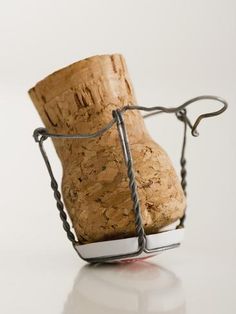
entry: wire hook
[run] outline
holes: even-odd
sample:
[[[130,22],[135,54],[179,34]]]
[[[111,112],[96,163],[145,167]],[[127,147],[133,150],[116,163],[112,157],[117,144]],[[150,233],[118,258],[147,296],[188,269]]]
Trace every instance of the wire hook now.
[[[227,108],[228,107],[228,103],[223,99],[221,97],[209,95],[202,95],[204,96],[199,96],[191,99],[186,102],[180,107],[185,108],[188,106],[192,103],[202,100],[206,100],[208,99],[217,101],[223,104],[223,107],[220,109],[216,111],[203,114],[199,115],[192,126],[191,122],[187,117],[187,122],[191,129],[191,132],[193,136],[197,137],[199,134],[197,130],[197,128],[202,120],[206,118],[208,118],[219,115],[224,112]]]

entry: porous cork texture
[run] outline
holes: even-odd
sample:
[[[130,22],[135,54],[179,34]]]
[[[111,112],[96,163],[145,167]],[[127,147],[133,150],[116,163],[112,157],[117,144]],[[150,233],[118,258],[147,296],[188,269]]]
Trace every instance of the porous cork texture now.
[[[78,239],[80,243],[89,243],[99,241],[130,237],[135,235],[134,215],[126,168],[116,124],[101,137],[94,139],[52,139],[63,168],[62,191],[64,201]],[[128,73],[124,58],[119,54],[91,57],[75,63],[48,76],[29,91],[30,96],[40,116],[48,131],[54,133],[92,133],[105,126],[112,118],[112,110],[123,107],[128,104],[136,104],[134,92]],[[183,216],[186,205],[185,197],[178,178],[167,154],[149,135],[145,127],[143,119],[139,111],[129,111],[124,114],[133,160],[144,227],[147,234],[157,233],[159,229],[172,223]]]

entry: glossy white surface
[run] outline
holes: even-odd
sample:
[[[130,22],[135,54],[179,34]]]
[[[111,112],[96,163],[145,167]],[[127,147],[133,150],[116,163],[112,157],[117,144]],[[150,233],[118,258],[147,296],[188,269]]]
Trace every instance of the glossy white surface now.
[[[209,313],[215,314],[228,313],[235,313],[236,309],[235,293],[236,287],[235,265],[236,261],[235,252],[228,252],[221,249],[221,253],[198,248],[193,249],[184,247],[174,250],[142,262],[129,263],[117,265],[100,265],[90,266],[79,260],[72,249],[61,251],[54,250],[50,251],[34,251],[28,252],[20,251],[12,253],[4,252],[1,256],[0,266],[1,286],[1,296],[0,303],[1,313],[22,313],[49,314],[53,313],[70,314],[80,313],[89,314],[137,313],[141,314],[152,313],[190,314]]]

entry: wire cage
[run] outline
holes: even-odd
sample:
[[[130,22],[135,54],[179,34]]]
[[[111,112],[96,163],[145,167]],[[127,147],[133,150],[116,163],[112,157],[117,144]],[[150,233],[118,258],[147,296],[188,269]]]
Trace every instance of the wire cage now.
[[[33,136],[38,145],[48,171],[51,181],[51,186],[62,223],[68,238],[79,256],[84,260],[91,263],[111,262],[148,257],[163,251],[178,247],[182,242],[184,235],[184,226],[186,215],[186,211],[181,219],[174,224],[166,228],[161,229],[157,234],[146,235],[143,224],[135,174],[128,136],[126,129],[124,117],[125,112],[132,110],[138,110],[148,112],[142,116],[145,118],[162,113],[171,113],[176,115],[177,119],[183,123],[183,138],[180,162],[181,168],[180,174],[181,178],[181,185],[186,196],[186,174],[186,161],[185,154],[187,131],[188,126],[193,136],[198,136],[197,127],[202,119],[216,116],[222,113],[226,110],[228,105],[226,101],[220,97],[208,95],[204,95],[189,100],[179,106],[170,108],[161,106],[149,107],[131,105],[127,105],[120,109],[113,110],[111,120],[106,126],[94,133],[86,134],[54,134],[50,133],[44,128],[39,128],[35,129]],[[85,244],[81,244],[76,238],[67,219],[67,214],[59,190],[58,185],[53,173],[52,168],[44,147],[44,143],[48,138],[67,139],[86,139],[100,137],[114,125],[116,124],[123,153],[124,161],[127,168],[127,174],[129,181],[129,185],[135,219],[135,224],[136,236],[128,238],[104,241]],[[186,108],[191,104],[201,100],[213,100],[224,104],[219,110],[212,112],[199,115],[193,125],[188,117]]]

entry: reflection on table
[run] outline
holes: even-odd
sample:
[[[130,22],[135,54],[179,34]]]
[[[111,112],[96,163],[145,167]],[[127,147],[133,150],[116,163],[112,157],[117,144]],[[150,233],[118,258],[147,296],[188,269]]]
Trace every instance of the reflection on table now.
[[[98,264],[94,265],[85,265],[79,272],[74,284],[74,286],[65,304],[63,314],[72,314],[81,313],[86,314],[91,313],[98,314],[105,313],[113,314],[140,313],[138,314],[152,313],[185,314],[185,305],[183,289],[181,282],[174,273],[155,264],[142,261],[140,262],[119,264],[103,265]]]

